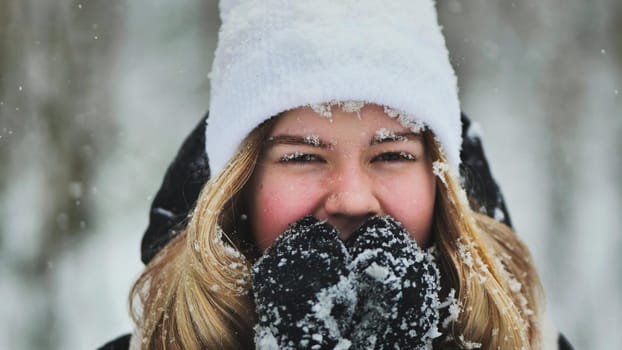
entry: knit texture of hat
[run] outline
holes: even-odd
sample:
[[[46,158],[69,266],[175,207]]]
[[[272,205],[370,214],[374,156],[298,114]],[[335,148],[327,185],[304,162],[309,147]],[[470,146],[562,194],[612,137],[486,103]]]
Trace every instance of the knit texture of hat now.
[[[220,6],[222,23],[211,74],[210,115],[206,129],[206,146],[213,175],[219,175],[245,137],[256,127],[267,119],[294,108],[336,101],[363,101],[388,107],[413,121],[421,121],[432,130],[440,142],[452,168],[457,171],[460,160],[461,130],[457,83],[432,0],[221,0]]]

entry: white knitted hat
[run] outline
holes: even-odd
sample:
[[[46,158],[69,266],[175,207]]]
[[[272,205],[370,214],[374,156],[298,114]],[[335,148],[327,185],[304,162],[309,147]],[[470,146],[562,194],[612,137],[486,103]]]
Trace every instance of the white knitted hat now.
[[[447,48],[438,22],[433,0],[221,0],[220,5],[222,24],[211,75],[210,114],[206,131],[206,146],[213,175],[219,175],[242,141],[261,122],[282,112],[298,107],[337,101],[362,101],[386,106],[399,111],[413,121],[421,121],[432,130],[440,141],[452,167],[456,170],[460,162],[461,126],[456,77],[449,61]]]

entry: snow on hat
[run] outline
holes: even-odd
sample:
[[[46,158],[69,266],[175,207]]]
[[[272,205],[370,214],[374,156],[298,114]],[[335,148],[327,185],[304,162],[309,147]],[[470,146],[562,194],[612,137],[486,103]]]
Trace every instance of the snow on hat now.
[[[340,101],[361,101],[387,106],[413,122],[420,121],[432,130],[440,141],[452,168],[457,171],[460,162],[461,128],[456,76],[449,61],[448,53],[438,20],[433,0],[220,0],[221,26],[211,74],[210,116],[206,128],[206,145],[213,174],[219,175],[246,136],[263,121],[281,113],[298,107]]]

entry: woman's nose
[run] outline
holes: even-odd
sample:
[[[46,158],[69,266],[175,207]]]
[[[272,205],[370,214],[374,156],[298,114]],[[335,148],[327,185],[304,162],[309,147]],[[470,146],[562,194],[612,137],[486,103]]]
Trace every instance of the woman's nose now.
[[[324,209],[329,223],[336,227],[340,234],[341,239],[346,240],[364,221],[373,216],[378,215],[382,215],[380,202],[377,196],[373,180],[367,172],[360,166],[345,166],[336,170],[327,185],[327,195],[324,201]]]

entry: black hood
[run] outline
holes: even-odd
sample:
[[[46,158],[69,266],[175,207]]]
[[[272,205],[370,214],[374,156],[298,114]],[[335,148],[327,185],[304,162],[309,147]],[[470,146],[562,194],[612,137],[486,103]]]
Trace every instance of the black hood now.
[[[149,218],[149,224],[142,239],[141,248],[141,260],[146,264],[179,232],[184,229],[187,222],[187,216],[194,206],[202,187],[210,179],[210,172],[208,160],[205,151],[205,135],[206,115],[197,125],[181,146],[175,158],[169,166],[166,172],[162,183],[152,203]],[[463,141],[461,155],[460,173],[472,208],[476,211],[483,213],[504,223],[511,227],[510,217],[507,211],[503,196],[491,173],[483,149],[481,140],[477,134],[473,132],[471,121],[463,113],[462,118],[462,131]]]

